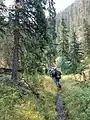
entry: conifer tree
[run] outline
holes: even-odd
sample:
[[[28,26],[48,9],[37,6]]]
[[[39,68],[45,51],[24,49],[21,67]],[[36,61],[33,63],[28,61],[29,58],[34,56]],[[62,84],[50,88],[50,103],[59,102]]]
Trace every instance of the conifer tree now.
[[[13,58],[12,65],[13,63],[12,70],[12,78],[13,80],[17,80],[18,78],[19,59],[19,56],[22,56],[19,53],[20,50],[22,55],[22,50],[23,52],[23,53],[27,53],[27,55],[31,55],[36,57],[33,58],[35,59],[34,61],[32,56],[31,58],[33,59],[31,61],[35,63],[35,65],[39,64],[41,62],[42,54],[44,47],[45,42],[46,44],[47,39],[46,35],[47,23],[45,15],[45,11],[46,1],[41,0],[37,0],[31,1],[29,0],[21,2],[21,0],[18,1],[16,0],[15,9],[11,9],[9,12],[9,23],[11,23],[14,37],[14,45],[13,54]],[[22,45],[23,44],[25,49],[23,51]],[[25,55],[24,55],[25,57],[27,56]],[[26,51],[28,52],[25,52]]]
[[[68,68],[68,61],[70,60],[69,57],[69,39],[68,30],[64,19],[63,18],[61,22],[60,33],[60,38],[58,50],[60,54],[61,61],[60,62],[61,69],[63,73],[66,73]]]
[[[84,18],[83,23],[83,42],[84,40],[83,45],[84,51],[85,57],[86,57],[90,58],[90,25],[88,25],[88,23]]]
[[[49,63],[51,64],[55,62],[56,54],[57,56],[56,43],[56,36],[57,38],[56,33],[56,11],[54,6],[55,4],[53,0],[49,0],[49,4],[48,2],[49,5],[48,10],[49,14],[48,21],[48,31],[49,39],[47,40],[49,40],[48,44],[49,44],[48,48],[49,46],[48,53],[48,54],[50,61]]]
[[[59,49],[61,57],[62,56],[66,56],[67,57],[68,56],[69,48],[69,38],[67,26],[66,27],[65,21],[66,20],[62,19],[61,24],[60,31],[61,29],[60,34],[60,40],[59,45],[60,43]]]
[[[75,73],[77,69],[77,68],[80,64],[80,61],[82,57],[82,53],[80,49],[80,43],[77,42],[77,38],[75,33],[72,29],[72,32],[70,44],[70,52],[69,50],[70,59],[71,63],[70,61],[71,65],[71,69],[73,73]]]

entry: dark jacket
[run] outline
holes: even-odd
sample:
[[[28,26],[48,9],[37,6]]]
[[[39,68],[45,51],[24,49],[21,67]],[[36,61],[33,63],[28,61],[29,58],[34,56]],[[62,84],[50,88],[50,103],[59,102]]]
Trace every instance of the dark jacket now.
[[[61,72],[56,69],[55,70],[55,78],[57,79],[61,79]]]

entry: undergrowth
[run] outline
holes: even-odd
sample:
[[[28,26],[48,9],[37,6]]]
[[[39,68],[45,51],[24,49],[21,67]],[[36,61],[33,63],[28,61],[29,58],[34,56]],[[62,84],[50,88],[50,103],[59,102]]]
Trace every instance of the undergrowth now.
[[[0,120],[57,120],[56,107],[56,92],[55,90],[53,81],[48,77],[45,77],[37,75],[35,76],[24,76],[22,80],[22,82],[26,85],[25,89],[23,86],[19,85],[18,86],[16,85],[5,84],[5,82],[0,82]],[[2,76],[0,77],[0,81],[8,81],[10,77]]]
[[[65,78],[63,89],[63,97],[65,102],[66,108],[68,111],[69,120],[90,120],[90,84],[88,81],[87,83],[83,82],[82,82],[71,80],[67,78],[66,80]]]

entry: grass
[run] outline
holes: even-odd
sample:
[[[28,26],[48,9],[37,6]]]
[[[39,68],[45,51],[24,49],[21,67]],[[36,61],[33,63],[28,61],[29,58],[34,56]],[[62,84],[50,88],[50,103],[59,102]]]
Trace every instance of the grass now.
[[[54,81],[51,80],[50,77],[46,76],[41,76],[37,75],[33,76],[24,76],[22,80],[22,81],[25,85],[31,87],[27,89],[23,89],[23,87],[19,85],[20,86],[13,86],[9,84],[4,84],[9,82],[9,78],[10,80],[9,76],[2,75],[1,77],[0,75],[0,120],[57,120],[56,104],[57,96],[57,91],[55,86],[54,85]],[[68,112],[68,116],[69,120],[90,120],[90,85],[89,81],[87,82],[82,82],[84,78],[80,79],[81,78],[79,74],[75,75],[75,77],[72,73],[72,75],[63,76],[62,79],[62,84],[63,100],[64,98],[66,108]]]
[[[77,80],[72,76],[74,75],[69,75],[71,76],[64,76],[63,81],[64,79],[63,88],[63,98],[65,102],[66,108],[68,110],[69,120],[90,120],[90,83],[88,82],[84,83],[86,82],[75,81]],[[79,76],[79,75],[76,76],[79,78]],[[80,80],[80,79],[77,79],[79,80]]]
[[[21,89],[23,87],[19,86],[13,86],[9,84],[5,84],[5,83],[7,81],[9,81],[9,76],[2,75],[1,77],[0,75],[0,81],[5,81],[4,82],[0,82],[0,120],[57,120],[56,105],[56,97],[57,99],[56,89],[52,80],[48,77],[41,76],[37,75],[32,77],[32,76],[24,77],[22,81],[26,81],[30,86],[31,84],[32,89],[25,90]],[[39,97],[36,96],[32,91],[33,89],[34,91],[34,92],[39,94]]]

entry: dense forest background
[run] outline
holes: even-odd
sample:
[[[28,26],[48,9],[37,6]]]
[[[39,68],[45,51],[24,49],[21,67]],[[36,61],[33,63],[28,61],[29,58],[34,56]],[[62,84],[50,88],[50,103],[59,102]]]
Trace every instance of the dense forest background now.
[[[0,3],[0,14],[1,12],[0,19],[1,20],[0,27],[0,43],[1,41],[0,48],[0,67],[12,69],[12,79],[16,80],[17,78],[18,80],[18,71],[23,71],[23,73],[27,73],[31,74],[37,72],[37,71],[42,73],[42,68],[47,66],[49,64],[54,62],[56,53],[55,54],[56,46],[54,45],[56,42],[56,33],[55,29],[56,21],[56,14],[53,0],[46,1],[42,0],[34,1],[24,1],[22,0],[18,1],[16,0],[14,5],[13,5],[8,8],[5,6],[3,1],[1,2]],[[47,12],[48,16],[47,18],[46,14]]]
[[[8,7],[5,5],[4,0],[1,0],[0,3],[0,120],[58,120],[57,113],[57,109],[56,105],[57,101],[57,98],[61,98],[61,94],[65,104],[65,109],[68,114],[67,116],[69,120],[90,120],[90,59],[90,0],[76,0],[73,4],[69,6],[63,11],[57,14],[56,13],[55,5],[54,0],[15,0],[14,4]],[[61,71],[62,75],[60,83],[62,87],[61,92],[63,93],[57,94],[58,92],[54,82],[50,77],[50,66],[55,66]]]
[[[90,1],[88,0],[76,0],[75,3],[74,3],[66,8],[65,10],[57,14],[56,18],[57,24],[56,31],[57,29],[57,42],[61,44],[62,47],[62,43],[59,42],[63,41],[62,42],[68,41],[68,43],[69,47],[67,51],[69,51],[68,56],[71,56],[72,61],[73,63],[70,64],[72,64],[76,61],[77,63],[74,64],[76,64],[79,63],[80,66],[78,67],[82,66],[80,64],[80,62],[84,65],[85,63],[85,65],[89,63],[90,63],[90,13],[89,15],[90,10],[89,9],[90,5]],[[68,40],[65,40],[66,39]],[[74,66],[75,68],[75,65]],[[77,65],[76,66],[77,68]]]
[[[40,7],[36,8],[37,6],[32,5],[32,7],[28,5],[29,3],[30,2],[23,4],[25,3],[21,2],[21,6],[23,6],[18,10],[19,15],[17,15],[18,20],[15,24],[15,14],[17,14],[15,10],[14,5],[9,8],[6,8],[3,2],[3,6],[1,6],[1,28],[3,27],[5,29],[1,29],[1,36],[0,58],[1,58],[0,62],[0,66],[3,67],[12,69],[12,65],[13,53],[14,47],[13,49],[14,44],[15,34],[12,32],[14,31],[13,27],[15,26],[19,26],[18,32],[19,31],[20,33],[18,34],[19,38],[18,49],[18,69],[20,69],[32,72],[36,70],[37,72],[36,68],[40,71],[42,71],[43,67],[47,67],[51,64],[55,64],[59,67],[64,68],[65,65],[66,67],[66,71],[61,70],[66,74],[71,73],[70,71],[76,72],[81,70],[78,68],[82,69],[81,71],[85,68],[86,64],[89,65],[90,49],[90,41],[89,43],[90,36],[89,32],[90,27],[89,23],[90,19],[89,11],[90,1],[88,0],[85,1],[81,0],[77,1],[63,11],[59,13],[56,15],[55,9],[54,6],[54,2],[49,1],[45,3],[42,2]],[[30,7],[31,11],[30,15],[26,15],[29,11],[22,12],[28,8],[25,7]],[[34,11],[33,13],[32,8],[38,9],[38,12]],[[44,11],[47,11],[48,16],[46,16],[46,12]],[[40,14],[41,18],[40,19],[38,14]],[[68,66],[71,69],[67,70]],[[65,63],[65,59],[67,59],[66,64]],[[64,63],[62,62],[64,59]],[[26,25],[27,29],[25,27]],[[24,16],[24,21],[23,19]],[[28,26],[30,25],[31,27]],[[65,53],[66,55],[63,54]]]

